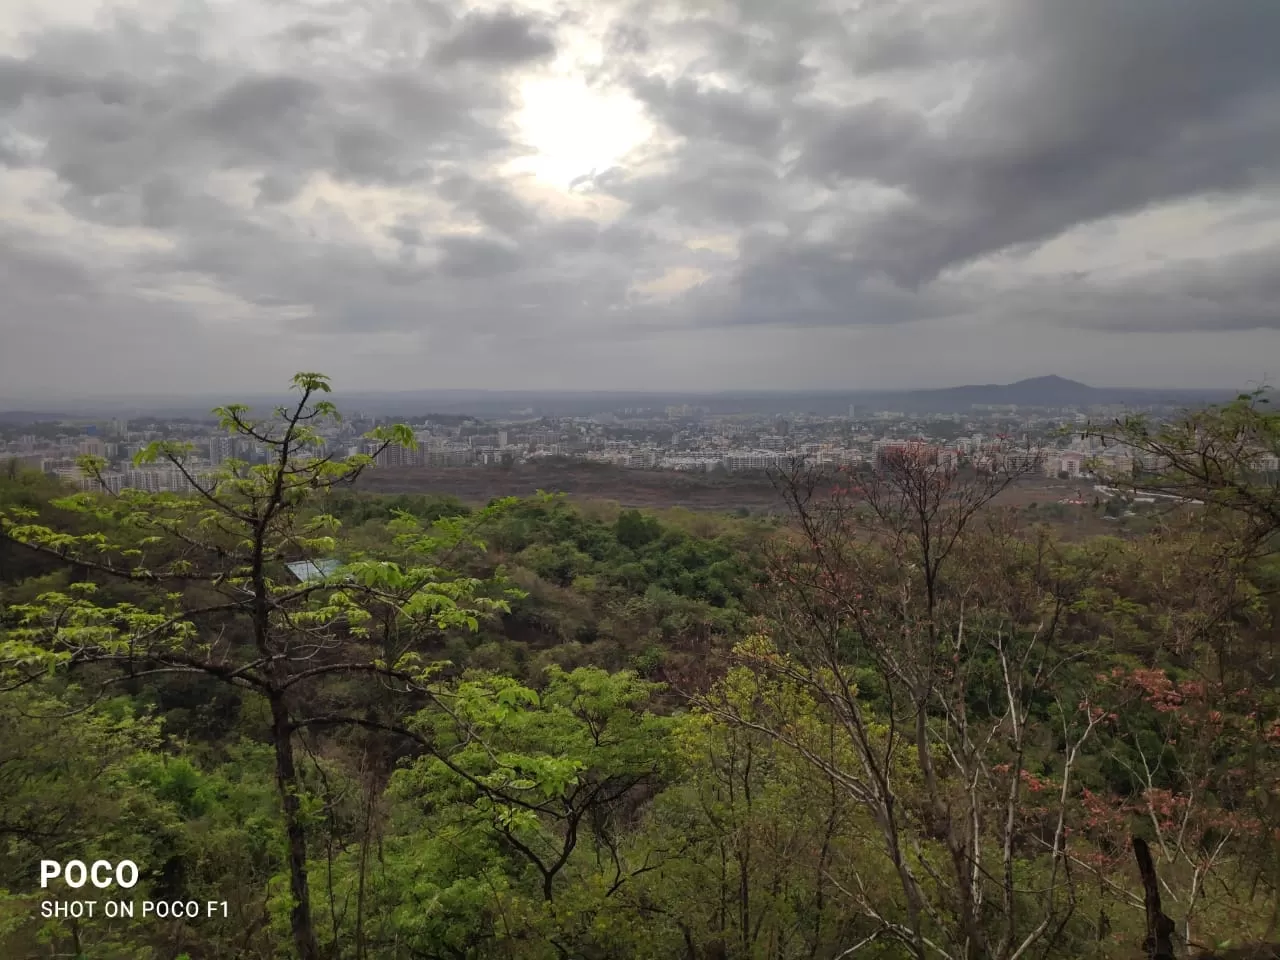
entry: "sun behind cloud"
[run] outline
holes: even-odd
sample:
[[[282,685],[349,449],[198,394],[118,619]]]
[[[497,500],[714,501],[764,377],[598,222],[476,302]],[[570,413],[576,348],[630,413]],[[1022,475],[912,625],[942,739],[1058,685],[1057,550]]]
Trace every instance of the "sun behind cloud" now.
[[[531,151],[512,163],[509,172],[531,174],[543,184],[567,191],[576,179],[606,170],[622,161],[630,151],[646,142],[653,135],[653,126],[635,99],[620,91],[594,87],[580,74],[567,74],[527,79],[519,87],[521,106],[514,118],[520,138]]]

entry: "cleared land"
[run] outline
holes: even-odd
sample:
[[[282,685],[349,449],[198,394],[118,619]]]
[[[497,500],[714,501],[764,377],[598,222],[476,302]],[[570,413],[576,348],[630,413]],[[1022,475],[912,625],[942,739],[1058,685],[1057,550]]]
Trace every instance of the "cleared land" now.
[[[701,510],[728,511],[743,507],[756,511],[781,507],[780,501],[768,478],[740,476],[714,477],[670,471],[626,470],[609,466],[576,462],[561,464],[527,464],[510,467],[378,468],[361,477],[357,488],[376,493],[428,493],[454,496],[466,503],[482,503],[496,497],[532,495],[539,491],[566,494],[575,499],[614,500],[627,507],[655,508],[677,506]]]
[[[783,505],[768,478],[757,475],[714,475],[645,470],[629,470],[603,465],[573,462],[517,465],[510,468],[455,467],[451,468],[379,468],[368,472],[359,481],[358,488],[372,493],[427,493],[454,496],[468,504],[484,503],[496,497],[532,495],[540,490],[588,500],[613,500],[627,507],[653,508],[674,507],[723,512],[745,508],[753,512],[781,511]],[[1020,482],[1002,494],[1000,502],[1024,507],[1034,502],[1043,506],[1077,494],[1092,503],[1093,488],[1088,484],[1036,478]]]

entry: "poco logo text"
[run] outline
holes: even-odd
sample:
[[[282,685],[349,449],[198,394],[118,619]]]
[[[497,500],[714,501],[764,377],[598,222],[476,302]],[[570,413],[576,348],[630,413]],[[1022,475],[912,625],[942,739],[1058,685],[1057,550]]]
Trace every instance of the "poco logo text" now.
[[[114,885],[126,889],[132,888],[138,882],[138,870],[136,864],[128,859],[114,864],[104,860],[98,860],[89,865],[79,860],[71,860],[64,864],[51,860],[42,860],[40,868],[40,888],[47,888],[51,882],[60,879],[69,887],[79,889],[87,883],[99,889],[106,889]]]

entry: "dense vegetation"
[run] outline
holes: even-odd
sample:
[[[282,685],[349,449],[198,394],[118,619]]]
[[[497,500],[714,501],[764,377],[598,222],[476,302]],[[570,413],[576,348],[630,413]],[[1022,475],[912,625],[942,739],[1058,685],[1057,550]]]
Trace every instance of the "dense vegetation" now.
[[[1149,841],[1178,952],[1274,937],[1280,884],[1280,693],[1276,680],[1279,493],[1248,470],[1258,449],[1276,450],[1280,423],[1255,396],[1160,429],[1135,420],[1108,431],[1166,456],[1170,471],[1144,481],[1204,502],[1150,513],[1116,536],[1061,539],[1045,510],[1008,511],[991,502],[1009,478],[957,475],[904,459],[873,475],[825,475],[800,469],[777,479],[788,521],[635,511],[546,497],[469,508],[445,497],[369,497],[349,485],[372,461],[318,455],[314,424],[334,416],[323,376],[298,376],[299,403],[262,422],[237,405],[218,411],[225,427],[275,450],[267,465],[231,462],[217,483],[194,494],[72,495],[45,477],[12,469],[0,478],[0,954],[6,957],[177,958],[683,958],[687,959],[1137,957],[1154,950],[1129,836]],[[197,919],[43,918],[41,901],[118,898],[228,903]],[[134,860],[141,880],[130,892],[39,888],[40,860]],[[183,446],[156,443],[142,457],[185,463]],[[297,575],[285,564],[311,558],[341,561]]]

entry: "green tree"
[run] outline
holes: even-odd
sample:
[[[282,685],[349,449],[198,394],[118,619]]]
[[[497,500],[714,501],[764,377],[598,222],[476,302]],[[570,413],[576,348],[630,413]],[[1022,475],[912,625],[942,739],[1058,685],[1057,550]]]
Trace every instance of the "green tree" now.
[[[540,690],[526,686],[507,676],[479,674],[463,679],[442,698],[443,709],[427,708],[407,724],[412,734],[433,745],[433,752],[396,774],[392,787],[397,796],[440,812],[427,829],[461,838],[474,850],[478,844],[508,862],[499,906],[526,918],[541,944],[555,946],[558,956],[619,956],[626,947],[609,939],[618,917],[619,892],[660,865],[667,850],[637,847],[627,830],[639,801],[666,785],[678,773],[670,720],[649,710],[661,687],[625,672],[611,674],[598,668],[549,669]],[[518,930],[508,930],[506,937],[522,937]]]
[[[1153,459],[1156,469],[1123,484],[1130,489],[1140,487],[1208,506],[1212,510],[1248,520],[1242,546],[1274,551],[1280,524],[1280,473],[1264,467],[1280,454],[1280,412],[1271,407],[1270,389],[1262,388],[1227,404],[1188,412],[1167,422],[1153,422],[1147,416],[1130,416],[1107,426],[1093,426],[1085,433],[1110,444],[1122,444]]]
[[[655,518],[647,516],[634,509],[621,512],[615,523],[615,535],[619,543],[633,550],[637,550],[661,537],[662,533],[661,526]]]
[[[331,556],[337,547],[338,520],[313,508],[330,490],[350,483],[373,463],[374,455],[323,455],[318,425],[339,419],[325,376],[303,372],[292,379],[299,398],[266,420],[253,420],[243,404],[216,409],[222,428],[269,451],[265,464],[232,460],[211,480],[203,483],[188,464],[190,445],[155,442],[136,457],[138,464],[164,460],[190,482],[191,495],[150,494],[130,489],[109,497],[83,493],[56,504],[94,522],[91,532],[73,533],[34,521],[32,510],[9,508],[0,519],[6,539],[72,564],[87,575],[152,588],[145,602],[105,603],[95,582],[87,579],[13,607],[20,623],[0,641],[0,663],[15,682],[33,681],[43,674],[106,666],[129,678],[190,673],[204,675],[264,699],[270,711],[269,732],[286,837],[290,888],[289,924],[298,960],[317,960],[321,956],[312,915],[303,791],[294,744],[297,732],[320,720],[333,724],[350,682],[378,680],[405,699],[427,695],[432,668],[402,638],[451,629],[476,629],[479,615],[506,608],[506,586],[454,574],[439,560],[473,536],[461,520],[425,533],[406,515],[398,532],[414,565],[364,559],[325,577],[316,566],[299,583],[284,564]],[[369,435],[379,448],[414,440],[407,427],[379,428]],[[102,461],[85,458],[84,468],[101,479]],[[370,636],[370,623],[380,625],[379,637]]]

